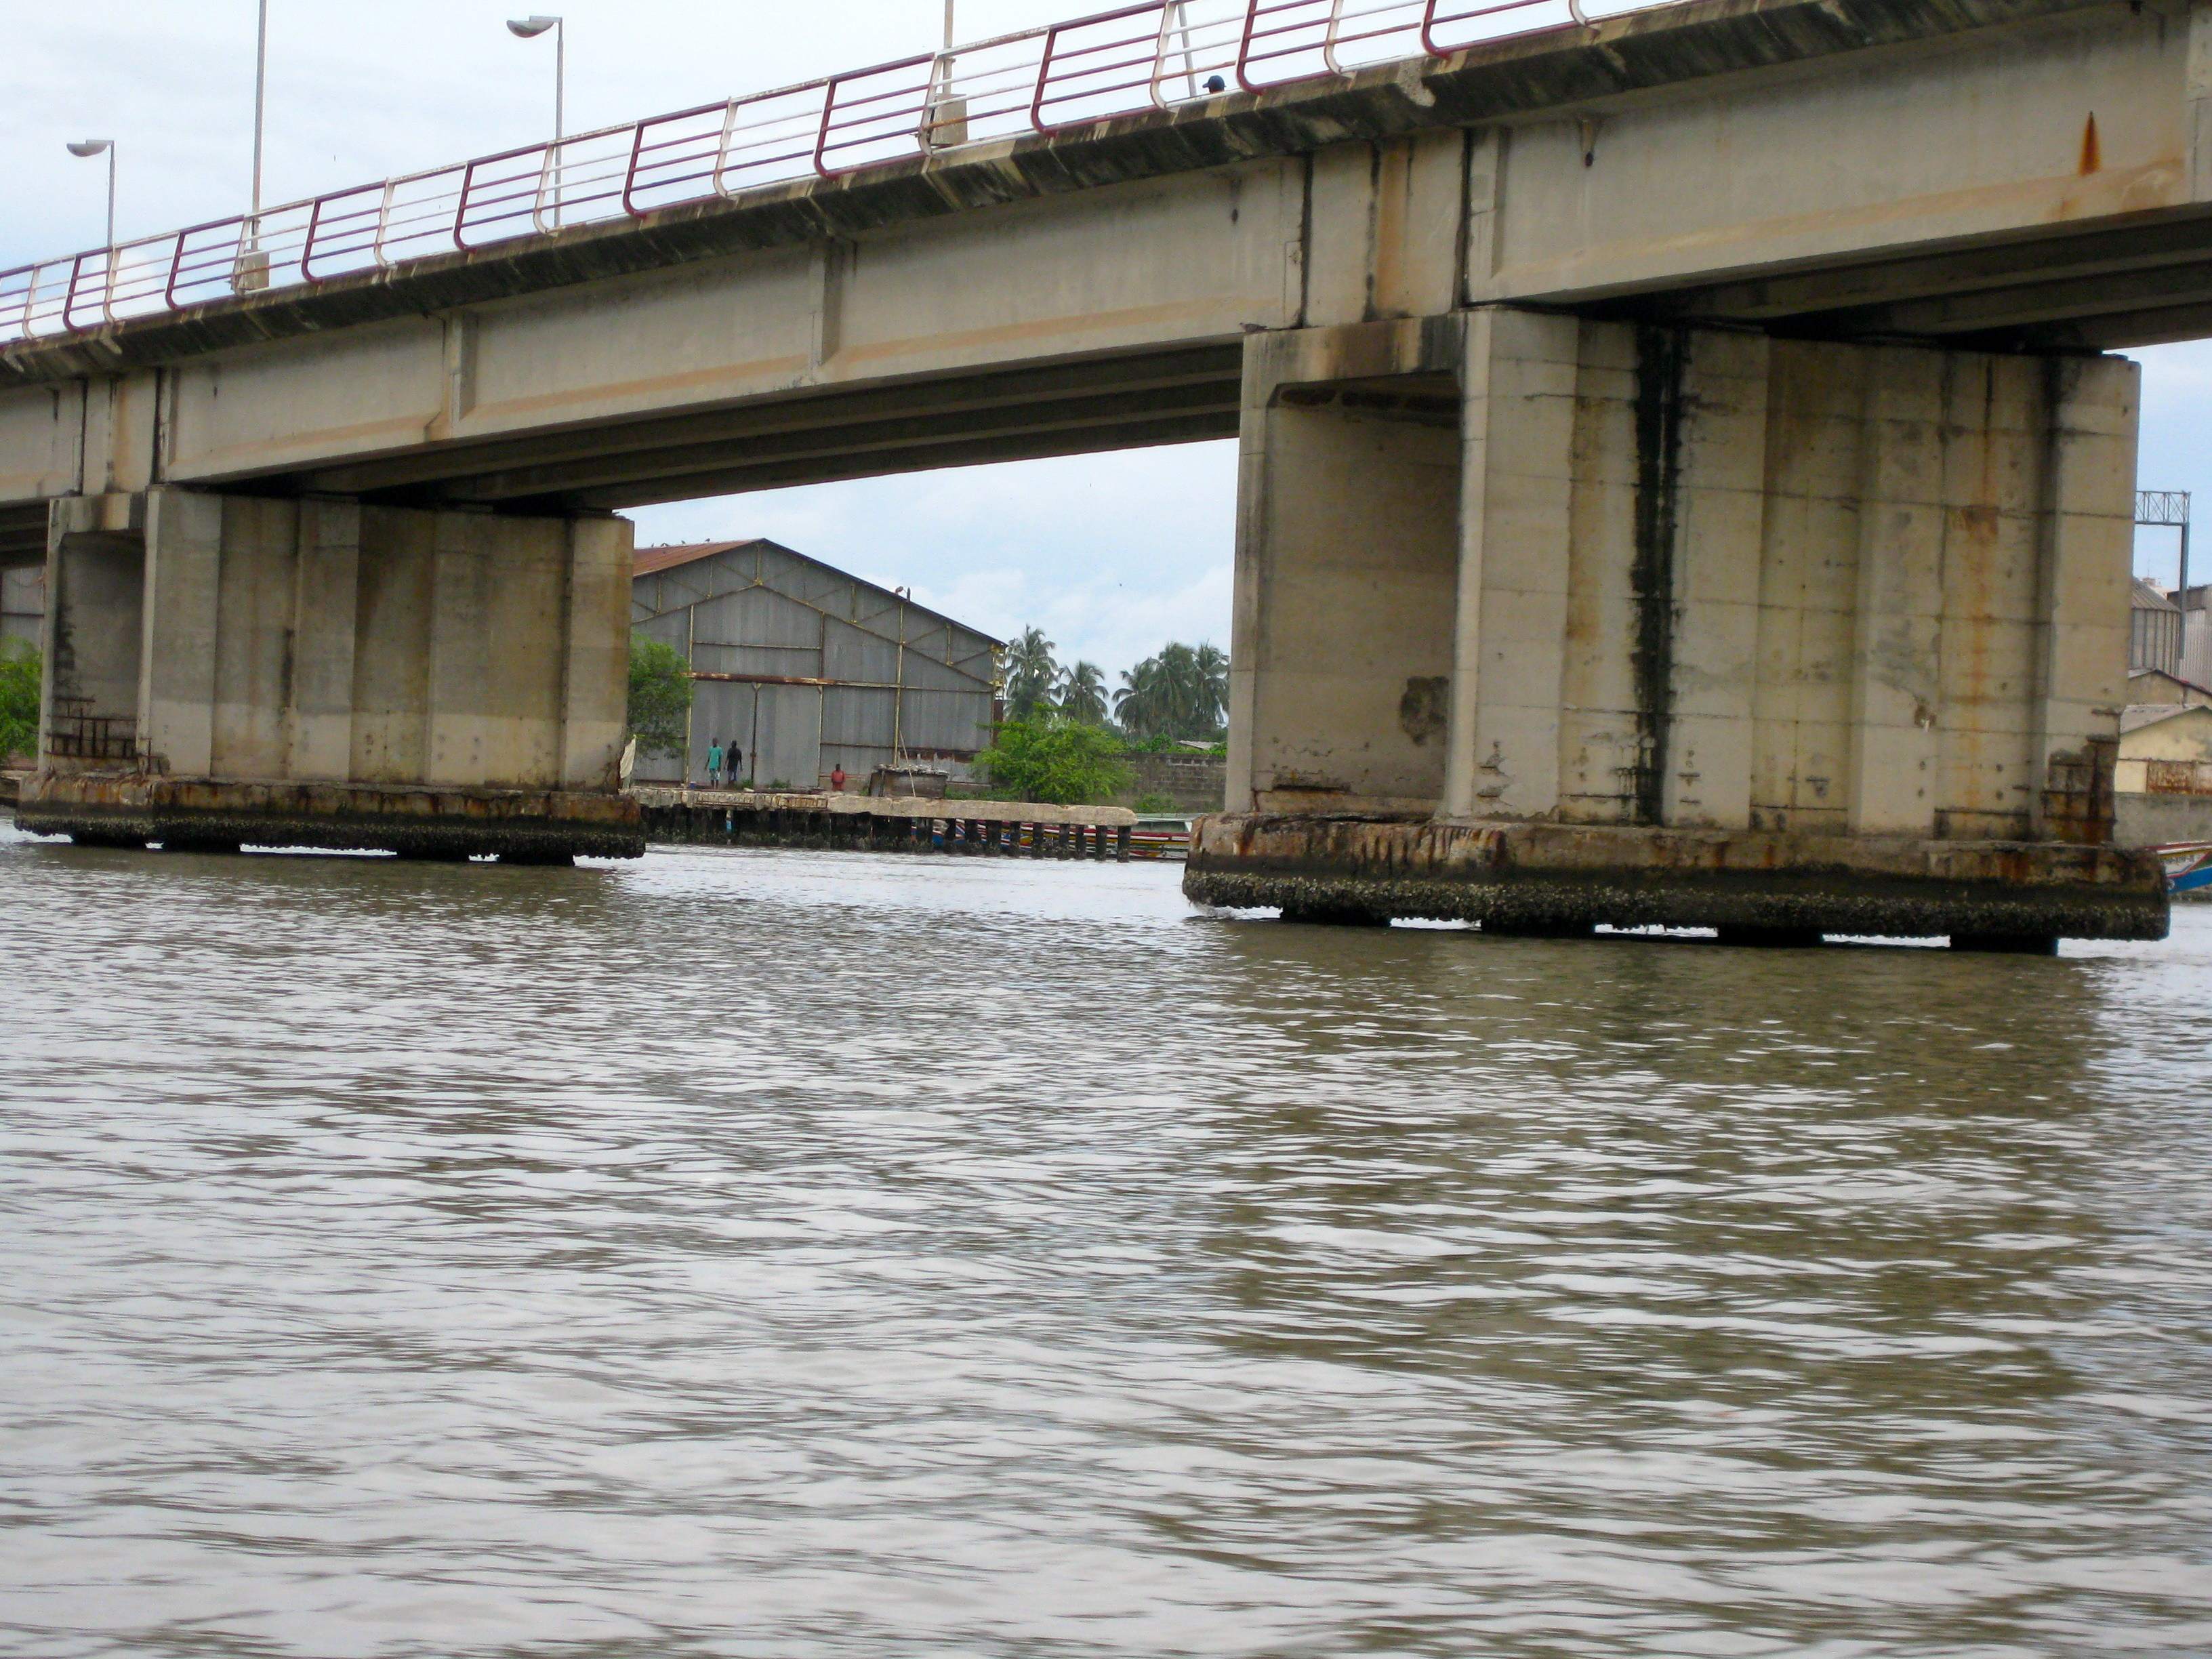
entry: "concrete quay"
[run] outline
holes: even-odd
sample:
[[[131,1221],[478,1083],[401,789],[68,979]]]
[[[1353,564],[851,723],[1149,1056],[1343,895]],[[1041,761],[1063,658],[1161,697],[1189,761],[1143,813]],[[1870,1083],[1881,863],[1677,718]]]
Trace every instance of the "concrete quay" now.
[[[392,852],[407,857],[443,860],[493,854],[509,863],[565,863],[575,857],[633,858],[643,855],[646,837],[637,805],[618,796],[585,791],[463,788],[179,778],[125,771],[28,775],[22,780],[15,813],[20,828],[36,834],[70,836],[77,844],[234,852],[246,845]]]
[[[662,842],[823,848],[1046,858],[1128,860],[1136,814],[1122,808],[981,800],[891,799],[825,792],[767,792],[637,787],[629,793],[642,812],[647,838]]]
[[[2168,927],[2166,881],[2154,854],[2111,848],[1546,823],[1446,823],[1245,814],[1205,818],[1196,830],[1183,889],[1196,902],[1224,908],[1280,908],[1287,920],[1382,924],[1398,918],[1474,922],[1495,933],[1555,936],[1591,933],[1598,927],[1717,928],[1725,941],[1810,945],[1826,936],[1945,937],[1961,948],[2045,951],[2058,939],[2162,939]]]

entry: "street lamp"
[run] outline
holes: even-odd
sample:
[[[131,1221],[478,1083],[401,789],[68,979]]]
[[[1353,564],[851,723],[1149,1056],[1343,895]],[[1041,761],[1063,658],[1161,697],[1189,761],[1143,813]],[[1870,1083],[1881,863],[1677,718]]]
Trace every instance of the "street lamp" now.
[[[565,86],[565,23],[562,15],[533,15],[520,19],[508,19],[506,27],[517,39],[532,40],[551,29],[556,38],[556,84],[553,142],[547,156],[553,183],[553,222],[557,229],[561,221],[562,188],[561,143],[565,133],[564,106]]]
[[[250,212],[241,230],[232,273],[234,291],[241,293],[263,290],[268,286],[270,259],[259,246],[260,218],[263,200],[268,0],[258,0],[258,13]]]
[[[521,19],[511,19],[507,21],[507,29],[519,39],[533,39],[550,30],[556,34],[556,64],[554,137],[556,146],[564,135],[565,44],[565,23],[560,15],[533,15]]]
[[[112,250],[115,240],[114,216],[116,174],[115,167],[115,145],[112,139],[98,138],[68,143],[66,148],[72,155],[88,159],[105,153],[108,155],[106,210],[106,247]]]
[[[956,0],[944,0],[943,48],[937,60],[923,136],[926,149],[963,143],[967,137],[966,101],[952,95],[954,65],[952,54],[956,27],[955,15]]]
[[[256,231],[262,203],[268,0],[259,0],[258,18],[251,209]]]

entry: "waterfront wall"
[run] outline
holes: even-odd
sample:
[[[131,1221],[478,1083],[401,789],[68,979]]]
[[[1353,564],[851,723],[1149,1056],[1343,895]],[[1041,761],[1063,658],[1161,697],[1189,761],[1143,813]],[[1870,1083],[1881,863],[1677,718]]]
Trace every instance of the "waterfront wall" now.
[[[2194,842],[2212,842],[2212,796],[2120,794],[2117,799],[2116,843],[2121,847],[2142,848]]]
[[[1149,796],[1168,796],[1179,811],[1198,814],[1219,811],[1223,809],[1227,780],[1227,762],[1224,756],[1203,754],[1132,754],[1122,757],[1133,774],[1132,786],[1115,799],[1116,804],[1133,807],[1137,801]]]

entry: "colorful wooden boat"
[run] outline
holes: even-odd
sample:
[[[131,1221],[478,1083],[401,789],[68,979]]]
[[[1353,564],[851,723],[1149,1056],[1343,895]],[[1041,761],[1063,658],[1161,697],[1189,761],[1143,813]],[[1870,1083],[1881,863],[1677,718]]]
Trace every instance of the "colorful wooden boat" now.
[[[2153,849],[2163,861],[2171,892],[2176,895],[2200,893],[2212,894],[2212,841],[2164,846]]]

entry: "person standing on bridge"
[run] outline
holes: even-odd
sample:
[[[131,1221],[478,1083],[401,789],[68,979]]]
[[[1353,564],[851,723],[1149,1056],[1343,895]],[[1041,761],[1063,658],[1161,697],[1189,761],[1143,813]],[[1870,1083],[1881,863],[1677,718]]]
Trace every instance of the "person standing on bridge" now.
[[[706,758],[707,783],[710,788],[720,787],[725,752],[719,739],[710,742]]]

